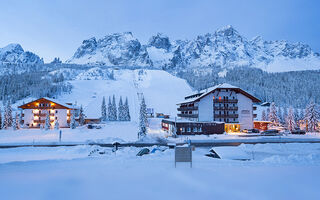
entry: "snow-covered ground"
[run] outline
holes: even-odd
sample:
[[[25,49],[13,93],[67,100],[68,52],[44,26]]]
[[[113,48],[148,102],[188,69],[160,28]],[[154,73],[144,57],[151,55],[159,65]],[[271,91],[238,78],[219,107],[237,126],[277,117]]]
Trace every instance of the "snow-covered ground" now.
[[[129,199],[318,199],[320,195],[318,188],[320,181],[320,144],[266,144],[262,145],[242,145],[238,147],[216,147],[215,150],[223,159],[214,159],[203,155],[209,152],[209,148],[197,148],[193,153],[193,168],[189,168],[189,163],[178,163],[174,169],[174,151],[169,149],[140,157],[135,156],[140,148],[122,148],[114,154],[111,149],[91,146],[44,148],[26,148],[0,149],[0,189],[1,199]],[[94,149],[99,149],[103,154],[96,153],[88,156]]]

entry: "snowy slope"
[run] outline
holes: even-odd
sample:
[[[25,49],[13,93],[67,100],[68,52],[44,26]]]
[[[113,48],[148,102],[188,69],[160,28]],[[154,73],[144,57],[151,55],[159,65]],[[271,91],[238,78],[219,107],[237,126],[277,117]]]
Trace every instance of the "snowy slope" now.
[[[81,80],[74,80],[70,82],[74,87],[71,94],[66,94],[57,99],[62,102],[77,102],[78,105],[83,105],[85,113],[88,117],[100,117],[100,108],[103,96],[105,96],[107,101],[109,96],[115,95],[117,103],[118,103],[120,95],[123,98],[128,97],[130,106],[131,116],[134,121],[137,121],[139,106],[139,102],[138,93],[142,93],[145,98],[147,106],[155,109],[155,112],[161,112],[176,116],[177,111],[176,108],[176,103],[182,100],[186,94],[193,92],[185,80],[176,77],[164,71],[158,70],[143,70],[142,74],[140,70],[115,70],[114,72],[115,80],[85,80],[83,72],[81,75]]]

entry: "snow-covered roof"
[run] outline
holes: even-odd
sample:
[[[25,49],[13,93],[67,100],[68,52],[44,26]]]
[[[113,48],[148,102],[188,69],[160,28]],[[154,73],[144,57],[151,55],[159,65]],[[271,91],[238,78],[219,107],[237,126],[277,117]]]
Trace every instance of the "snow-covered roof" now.
[[[193,98],[189,98],[182,102],[178,103],[179,104],[188,103],[193,102],[199,100],[205,96],[209,94],[217,89],[236,89],[240,92],[256,102],[260,102],[260,100],[250,94],[238,87],[227,83],[223,83],[218,85],[199,91],[201,92],[197,93],[202,95]]]
[[[194,121],[183,118],[178,118],[176,119],[172,118],[168,118],[170,119],[162,119],[165,121],[185,123],[211,123],[224,124],[224,122],[216,121]]]
[[[54,99],[47,97],[41,97],[43,98],[39,98],[30,102],[28,102],[18,107],[23,107],[23,106],[36,101],[41,99],[45,99],[49,101],[53,102],[62,106],[70,109],[74,109],[75,107],[76,106],[69,105],[65,103],[62,103],[58,101],[55,99]]]

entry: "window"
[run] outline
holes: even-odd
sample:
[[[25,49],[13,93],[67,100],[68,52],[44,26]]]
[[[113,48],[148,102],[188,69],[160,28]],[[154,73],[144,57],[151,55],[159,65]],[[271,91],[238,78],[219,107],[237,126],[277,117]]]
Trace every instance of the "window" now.
[[[189,126],[187,129],[187,132],[191,132],[191,128]]]
[[[185,132],[185,128],[183,127],[181,127],[180,130],[181,132]]]
[[[202,132],[202,127],[199,127],[198,132]]]
[[[58,113],[58,110],[56,110],[55,113]]]
[[[197,127],[194,127],[193,130],[193,132],[197,132]]]
[[[57,117],[54,118],[57,120]]]
[[[222,96],[219,96],[219,100],[220,102],[222,98],[220,97]]]

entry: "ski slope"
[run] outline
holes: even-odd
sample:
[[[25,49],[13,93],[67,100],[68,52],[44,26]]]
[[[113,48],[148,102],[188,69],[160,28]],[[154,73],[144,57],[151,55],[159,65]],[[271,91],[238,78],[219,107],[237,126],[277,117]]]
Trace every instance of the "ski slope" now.
[[[63,102],[70,102],[75,103],[78,105],[82,105],[85,113],[88,118],[97,118],[101,116],[101,105],[104,95],[108,104],[108,96],[115,95],[117,105],[121,95],[124,101],[127,96],[128,98],[131,117],[133,121],[137,121],[139,110],[139,103],[141,98],[139,98],[138,94],[143,94],[148,108],[154,108],[155,112],[161,112],[175,116],[177,112],[176,104],[192,91],[192,90],[185,80],[176,77],[162,70],[143,70],[143,73],[139,70],[116,70],[114,73],[116,80],[74,80],[70,82],[73,86],[72,94],[65,94],[58,98],[58,101]]]

